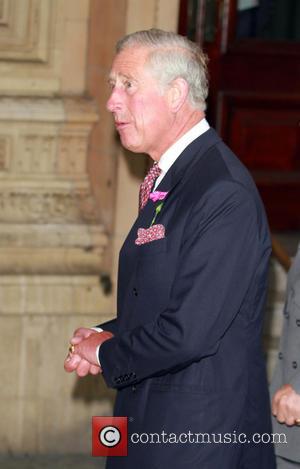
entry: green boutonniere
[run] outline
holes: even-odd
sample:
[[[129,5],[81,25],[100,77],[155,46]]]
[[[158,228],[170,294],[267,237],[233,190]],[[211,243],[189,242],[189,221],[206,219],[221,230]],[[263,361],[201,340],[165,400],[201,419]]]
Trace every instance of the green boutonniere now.
[[[160,213],[163,206],[163,202],[160,202],[155,208],[155,214],[153,218],[150,226],[152,226],[154,224],[157,217],[159,213]]]

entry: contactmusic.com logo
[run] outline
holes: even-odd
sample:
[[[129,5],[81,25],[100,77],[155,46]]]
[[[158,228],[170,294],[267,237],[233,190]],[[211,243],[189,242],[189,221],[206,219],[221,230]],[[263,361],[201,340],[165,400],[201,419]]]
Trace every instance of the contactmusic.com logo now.
[[[128,450],[128,417],[100,417],[92,417],[92,456],[127,456]]]

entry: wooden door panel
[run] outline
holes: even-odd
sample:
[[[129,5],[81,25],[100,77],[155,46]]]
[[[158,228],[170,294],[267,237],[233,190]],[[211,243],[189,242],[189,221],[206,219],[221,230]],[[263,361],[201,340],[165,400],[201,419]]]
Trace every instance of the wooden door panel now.
[[[260,0],[254,3],[258,5],[258,9],[247,12],[248,18],[262,18],[267,10],[271,15],[268,20],[268,35],[262,29],[258,35],[241,34],[241,14],[245,16],[245,6],[241,9],[239,0],[181,0],[179,32],[188,36],[200,44],[209,56],[210,92],[208,103],[208,117],[211,124],[215,126],[225,141],[251,171],[266,207],[271,229],[300,229],[300,39],[299,31],[300,19],[300,8],[297,2],[289,0]],[[293,25],[285,30],[276,31],[276,25],[281,24],[284,17],[292,20]],[[192,25],[194,15],[196,21]]]
[[[299,231],[300,221],[299,203],[300,199],[300,190],[299,181],[285,181],[284,178],[280,179],[276,177],[273,181],[272,178],[269,177],[264,180],[262,177],[257,183],[261,196],[267,210],[268,219],[272,230],[281,231],[288,230],[293,231],[291,230]]]
[[[227,93],[220,96],[219,103],[222,122],[221,133],[228,144],[250,170],[255,171],[263,170],[271,172],[276,171],[290,172],[300,170],[300,156],[298,152],[300,144],[300,132],[299,119],[300,99],[292,99],[288,97],[257,95],[253,96],[240,93]],[[298,176],[300,182],[300,171]]]

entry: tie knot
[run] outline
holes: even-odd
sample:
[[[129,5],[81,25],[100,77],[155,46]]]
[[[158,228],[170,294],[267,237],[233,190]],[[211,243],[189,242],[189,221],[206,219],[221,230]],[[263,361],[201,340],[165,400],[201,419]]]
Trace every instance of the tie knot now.
[[[147,174],[146,178],[148,176],[152,179],[153,177],[153,180],[157,178],[161,173],[162,170],[161,169],[158,165],[157,163],[154,163]]]
[[[141,210],[144,207],[148,200],[151,190],[153,186],[154,182],[161,173],[162,170],[159,167],[157,163],[154,163],[148,172],[143,181],[140,187],[139,205]]]

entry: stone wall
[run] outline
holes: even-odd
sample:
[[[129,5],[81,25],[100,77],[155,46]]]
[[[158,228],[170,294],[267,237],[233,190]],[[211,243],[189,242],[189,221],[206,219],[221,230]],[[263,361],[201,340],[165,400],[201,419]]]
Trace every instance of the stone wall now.
[[[110,412],[112,396],[101,385],[100,380],[89,380],[83,385],[63,371],[63,361],[67,350],[68,338],[76,326],[97,324],[112,315],[112,295],[104,288],[107,284],[107,273],[104,269],[104,256],[109,244],[108,232],[101,218],[88,172],[88,153],[91,131],[100,118],[96,100],[87,94],[86,79],[90,5],[90,0],[1,0],[0,5],[0,307],[1,399],[0,452],[74,452],[86,450],[90,443],[80,436],[88,425],[89,417],[97,412]]]
[[[115,268],[119,245],[136,212],[137,189],[144,169],[144,157],[133,159],[124,173],[128,156],[121,150],[115,134],[112,119],[105,110],[105,102],[109,93],[106,83],[116,40],[129,30],[155,26],[176,29],[178,0],[11,0],[0,0],[0,356],[1,385],[0,390],[0,453],[74,453],[91,451],[91,419],[92,415],[111,415],[114,393],[105,387],[101,377],[89,377],[80,380],[64,372],[63,365],[70,335],[76,327],[94,325],[113,316],[115,309]]]

